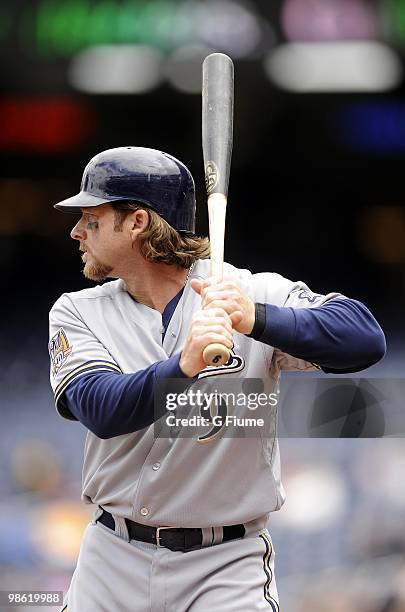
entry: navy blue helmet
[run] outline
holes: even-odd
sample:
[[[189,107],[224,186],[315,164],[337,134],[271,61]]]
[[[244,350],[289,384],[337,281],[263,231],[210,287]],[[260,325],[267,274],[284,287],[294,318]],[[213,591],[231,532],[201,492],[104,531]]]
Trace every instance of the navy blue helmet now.
[[[56,209],[68,212],[79,212],[80,208],[95,207],[101,204],[126,200],[141,203],[156,211],[167,223],[180,232],[195,234],[195,188],[192,175],[184,164],[169,154],[153,149],[129,146],[106,150],[93,157],[85,168],[79,193],[54,205]]]

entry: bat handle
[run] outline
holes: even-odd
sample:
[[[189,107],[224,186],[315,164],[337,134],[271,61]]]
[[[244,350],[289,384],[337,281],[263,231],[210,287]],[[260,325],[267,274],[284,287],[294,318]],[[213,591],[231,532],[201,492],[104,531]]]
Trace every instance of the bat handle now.
[[[218,193],[209,194],[208,201],[209,225],[211,248],[211,275],[221,281],[223,274],[224,244],[225,222],[227,203],[227,199],[226,195]],[[230,350],[224,345],[218,343],[214,343],[207,346],[203,352],[203,359],[207,366],[220,366],[224,364],[229,360],[230,354]]]
[[[209,345],[204,349],[203,354],[203,358],[207,366],[215,366],[217,367],[225,364],[229,360],[230,354],[230,350],[222,344],[214,343]]]

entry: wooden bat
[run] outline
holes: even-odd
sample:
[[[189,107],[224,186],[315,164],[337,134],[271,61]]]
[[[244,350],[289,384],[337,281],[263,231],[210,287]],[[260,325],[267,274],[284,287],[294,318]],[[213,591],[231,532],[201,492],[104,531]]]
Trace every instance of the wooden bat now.
[[[224,242],[227,199],[233,140],[234,73],[233,61],[226,55],[219,53],[213,53],[205,58],[203,66],[202,113],[202,139],[206,186],[208,199],[209,229],[209,234],[211,246],[211,275],[218,280],[222,280],[223,274]],[[203,356],[204,360],[207,365],[219,366],[227,362],[230,355],[229,349],[221,344],[211,344],[204,349]]]

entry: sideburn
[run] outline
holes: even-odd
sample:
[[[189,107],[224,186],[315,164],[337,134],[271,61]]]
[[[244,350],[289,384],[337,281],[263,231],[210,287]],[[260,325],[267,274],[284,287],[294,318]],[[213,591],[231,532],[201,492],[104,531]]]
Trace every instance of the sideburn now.
[[[114,224],[113,228],[115,232],[122,232],[123,230],[123,224],[125,220],[125,219],[131,211],[126,211],[114,210]]]

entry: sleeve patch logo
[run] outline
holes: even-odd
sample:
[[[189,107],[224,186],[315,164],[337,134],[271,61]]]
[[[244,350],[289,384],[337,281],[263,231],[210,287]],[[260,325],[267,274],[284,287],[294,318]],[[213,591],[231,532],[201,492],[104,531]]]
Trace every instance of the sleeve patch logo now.
[[[72,348],[69,343],[65,330],[61,327],[58,332],[52,337],[49,343],[49,351],[51,362],[52,370],[52,374],[55,376],[67,359],[72,352]]]

